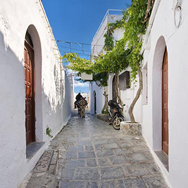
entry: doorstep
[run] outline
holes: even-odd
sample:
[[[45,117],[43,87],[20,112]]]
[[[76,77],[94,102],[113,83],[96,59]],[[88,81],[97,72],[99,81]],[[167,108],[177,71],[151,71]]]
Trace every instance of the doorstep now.
[[[168,171],[169,171],[169,165],[168,156],[162,151],[155,151],[155,153],[158,157],[159,159]]]
[[[38,150],[39,151],[42,146],[43,146],[45,142],[34,142],[30,143],[30,144],[26,146],[26,158],[28,159],[32,158],[35,154],[35,152],[36,154]]]

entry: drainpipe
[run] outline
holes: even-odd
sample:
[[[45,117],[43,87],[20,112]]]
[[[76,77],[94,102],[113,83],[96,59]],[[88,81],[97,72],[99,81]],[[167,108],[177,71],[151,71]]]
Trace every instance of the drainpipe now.
[[[144,41],[141,51],[141,53],[142,55],[145,50],[146,48],[146,45],[148,41],[151,31],[155,18],[157,12],[160,4],[161,0],[155,0],[154,6],[152,12],[149,22],[148,28],[147,28]]]

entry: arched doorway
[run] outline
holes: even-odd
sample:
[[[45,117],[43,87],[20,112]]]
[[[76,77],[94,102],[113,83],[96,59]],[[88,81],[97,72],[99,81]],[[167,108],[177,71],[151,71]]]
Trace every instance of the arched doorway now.
[[[162,73],[162,149],[168,156],[168,136],[169,138],[168,133],[168,53],[166,49],[165,50],[163,62]]]
[[[35,85],[34,80],[35,76],[34,65],[34,52],[33,43],[30,35],[27,31],[25,38],[24,51],[24,64],[25,82],[25,118],[26,136],[26,145],[28,145],[30,143],[35,141],[35,98]]]
[[[152,84],[152,113],[153,135],[153,147],[155,151],[162,151],[168,154],[169,140],[168,109],[168,53],[167,46],[165,40],[163,36],[161,36],[158,40],[156,45],[153,62]]]
[[[43,127],[42,103],[42,61],[41,44],[39,35],[37,30],[35,26],[31,25],[27,28],[24,40],[24,58],[25,90],[25,117],[26,139],[26,143],[27,145],[32,142],[39,141],[43,141],[44,130]],[[30,101],[31,105],[27,103]]]
[[[97,110],[96,97],[96,91],[93,92],[94,100],[94,113],[95,115]]]

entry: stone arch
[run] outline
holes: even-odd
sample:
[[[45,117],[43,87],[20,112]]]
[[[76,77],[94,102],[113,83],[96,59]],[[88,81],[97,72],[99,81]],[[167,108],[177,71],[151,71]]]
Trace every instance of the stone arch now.
[[[33,44],[34,54],[34,73],[35,71],[34,80],[34,85],[35,99],[34,97],[35,103],[35,133],[36,141],[43,141],[43,125],[42,106],[42,54],[41,43],[39,35],[37,30],[35,26],[33,25],[29,25],[25,33],[25,39],[27,32],[30,36]]]
[[[165,39],[162,35],[158,40],[155,48],[153,61],[152,86],[152,114],[153,134],[153,149],[156,151],[161,151],[162,149],[162,71],[163,61],[165,50],[167,48]]]

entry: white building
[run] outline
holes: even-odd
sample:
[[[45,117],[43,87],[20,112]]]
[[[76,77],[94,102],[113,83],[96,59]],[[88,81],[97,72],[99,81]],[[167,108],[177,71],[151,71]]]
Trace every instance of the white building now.
[[[188,188],[188,148],[188,141],[187,137],[188,129],[186,116],[188,103],[187,97],[188,89],[188,78],[187,74],[188,70],[188,65],[187,61],[188,57],[188,39],[187,35],[188,27],[188,1],[182,0],[175,0],[171,1],[163,0],[155,0],[154,6],[147,31],[144,39],[144,43],[142,51],[144,54],[143,67],[142,65],[143,75],[143,84],[144,88],[141,96],[135,108],[136,120],[142,124],[142,133],[147,143],[169,186],[173,188]],[[90,88],[91,90],[91,100],[95,101],[93,94],[95,90],[97,101],[97,113],[101,113],[101,108],[100,104],[104,104],[104,98],[102,95],[104,88],[98,89],[94,83]],[[121,96],[128,107],[133,97],[136,89],[131,88],[121,92]],[[109,99],[112,94],[110,90],[112,87],[111,81],[109,81],[108,89]],[[91,106],[91,112],[94,112],[94,106]]]
[[[103,95],[104,91],[106,91],[108,95],[108,100],[114,99],[115,95],[115,83],[114,85],[115,78],[113,73],[109,77],[108,82],[108,86],[104,88],[105,87],[98,87],[98,86],[94,81],[90,86],[90,95],[91,103],[90,110],[92,114],[100,114],[104,105],[105,101],[105,97]],[[107,27],[108,23],[113,23],[122,18],[121,14],[122,10],[110,10],[112,9],[108,10],[97,31],[93,39],[92,44],[92,48],[91,53],[92,57],[97,57],[100,53],[104,54],[106,53],[104,49],[103,50],[104,42],[104,36],[107,31]],[[133,84],[129,84],[130,72],[130,68],[128,68],[128,69],[121,72],[120,75],[120,88],[119,92],[122,99],[125,104],[124,111],[125,118],[128,120],[129,118],[128,113],[128,109],[137,90],[137,86],[133,86]],[[120,40],[123,36],[124,31],[122,29],[116,28],[113,33],[114,41]],[[139,103],[142,101],[140,99],[135,107],[134,112],[136,112],[135,116],[137,120],[137,121],[141,121],[140,112],[140,107]]]
[[[67,122],[70,116],[71,108],[70,104],[73,97],[72,86],[63,69],[61,63],[60,56],[52,31],[40,0],[30,0],[24,1],[20,0],[14,1],[2,0],[0,4],[0,146],[1,150],[0,155],[0,187],[5,188],[16,188],[22,180],[32,169],[48,145],[51,139],[46,133],[47,128],[51,129],[51,135],[55,136]],[[33,153],[29,153],[31,148],[39,146],[38,150]]]
[[[109,23],[113,23],[122,18],[121,11],[122,10],[108,10],[103,19],[95,35],[91,44],[91,57],[93,58],[98,57],[99,54],[105,54],[105,50],[103,49],[104,43],[104,36],[107,31],[108,22]],[[102,109],[104,105],[105,100],[103,96],[103,94],[106,89],[107,93],[108,87],[104,88],[105,87],[100,87],[94,82],[89,85],[90,91],[90,99],[91,101],[90,110],[92,114],[100,114]],[[123,35],[123,31],[120,29],[116,29],[113,34],[113,36],[115,40],[119,40]]]

